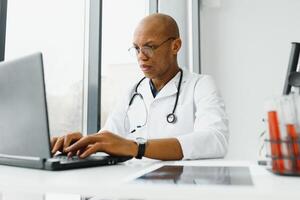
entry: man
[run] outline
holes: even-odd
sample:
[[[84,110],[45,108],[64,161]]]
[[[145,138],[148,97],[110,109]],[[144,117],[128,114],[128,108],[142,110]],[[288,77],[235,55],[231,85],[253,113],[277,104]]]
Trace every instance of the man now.
[[[181,70],[177,61],[177,55],[181,47],[181,41],[177,24],[174,19],[167,15],[161,14],[153,14],[144,18],[138,25],[134,33],[133,46],[130,50],[135,52],[140,67],[146,78],[135,85],[110,115],[104,127],[97,133],[83,137],[80,133],[70,133],[65,136],[52,138],[52,153],[59,151],[67,152],[69,156],[76,154],[80,157],[84,158],[96,152],[105,152],[111,155],[132,156],[138,158],[145,157],[162,160],[174,160],[207,158],[224,157],[227,151],[228,133],[228,123],[224,109],[224,104],[216,89],[214,82],[210,76],[194,74],[186,70]],[[137,98],[144,103],[144,109],[140,107],[135,112],[131,111],[137,102]],[[142,115],[146,116],[144,121],[137,125],[130,127],[136,121],[140,120]]]

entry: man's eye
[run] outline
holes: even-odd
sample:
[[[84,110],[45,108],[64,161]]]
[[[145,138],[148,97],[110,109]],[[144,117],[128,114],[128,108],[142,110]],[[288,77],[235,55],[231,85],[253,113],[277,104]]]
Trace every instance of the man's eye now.
[[[148,45],[143,47],[153,49],[154,47],[154,45]]]
[[[137,46],[132,47],[136,50],[135,51],[139,52],[140,50],[141,49]]]

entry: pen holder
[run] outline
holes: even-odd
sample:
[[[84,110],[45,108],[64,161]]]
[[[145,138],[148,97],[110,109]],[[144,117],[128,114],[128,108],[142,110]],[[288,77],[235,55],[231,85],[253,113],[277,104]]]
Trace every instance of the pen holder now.
[[[266,156],[271,162],[270,170],[274,173],[281,175],[300,176],[300,141],[299,139],[295,140],[296,139],[275,140],[265,139],[266,155]]]

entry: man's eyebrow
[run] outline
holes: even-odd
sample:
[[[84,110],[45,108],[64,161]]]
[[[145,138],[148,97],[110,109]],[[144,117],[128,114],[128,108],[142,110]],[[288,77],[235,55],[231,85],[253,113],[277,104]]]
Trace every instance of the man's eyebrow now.
[[[149,41],[148,41],[141,46],[146,46],[154,43],[155,42],[151,40]],[[134,46],[139,46],[135,43],[133,43]]]

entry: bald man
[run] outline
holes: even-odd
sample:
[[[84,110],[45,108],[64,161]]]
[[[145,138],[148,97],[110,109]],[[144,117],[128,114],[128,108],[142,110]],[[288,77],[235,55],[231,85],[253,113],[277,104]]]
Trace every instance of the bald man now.
[[[145,77],[132,86],[115,109],[110,115],[104,127],[97,133],[85,137],[80,133],[71,133],[61,137],[52,137],[52,153],[59,151],[68,153],[69,157],[76,154],[83,159],[96,152],[105,152],[111,155],[124,156],[131,156],[139,159],[145,157],[162,160],[170,160],[193,159],[224,157],[227,151],[228,133],[228,121],[224,109],[224,104],[215,86],[214,82],[210,76],[195,74],[180,68],[177,61],[177,56],[182,43],[176,21],[170,16],[163,14],[152,14],[141,20],[134,33],[133,46],[129,50],[135,54],[141,69]]]

